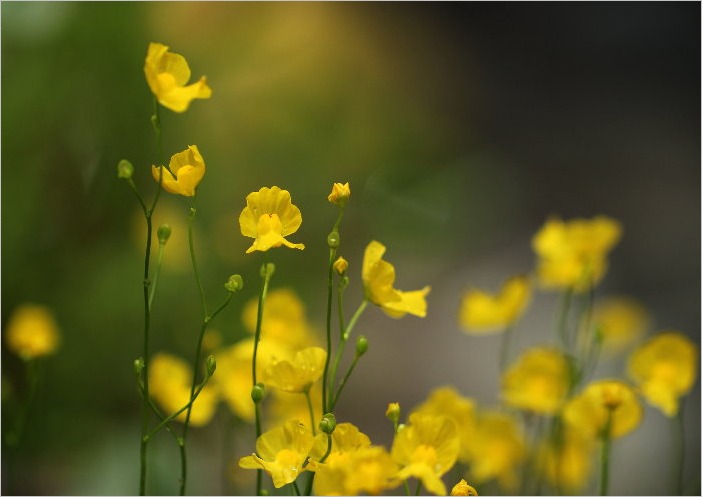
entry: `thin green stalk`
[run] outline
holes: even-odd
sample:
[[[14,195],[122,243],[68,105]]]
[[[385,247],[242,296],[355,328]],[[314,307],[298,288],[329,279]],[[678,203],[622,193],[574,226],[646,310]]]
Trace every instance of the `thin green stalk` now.
[[[160,272],[162,265],[163,257],[165,249],[165,243],[159,242],[159,248],[157,258],[157,263],[152,284],[151,286],[148,305],[151,310],[152,303],[158,282]]]
[[[419,478],[417,481],[415,492],[415,496],[416,496],[420,495],[421,487],[421,481]]]
[[[193,224],[197,211],[195,207],[196,194],[193,198],[188,217],[188,229],[189,249],[191,261],[198,289],[200,296],[203,316],[205,319],[208,315],[207,304],[200,277],[195,253],[193,231]]]
[[[361,356],[356,355],[353,360],[346,374],[342,380],[340,384],[339,388],[336,394],[333,398],[332,403],[330,407],[330,411],[333,410],[339,398],[341,393],[358,362]]]
[[[608,409],[607,419],[601,437],[600,466],[599,496],[603,496],[607,495],[609,482],[609,460],[611,441],[612,409]]]
[[[328,374],[331,352],[331,330],[333,286],[333,265],[336,255],[336,248],[330,246],[329,253],[328,275],[327,294],[326,330],[326,349],[327,351],[322,379],[322,406],[324,413],[329,412],[327,399],[328,379]]]
[[[673,487],[675,490],[673,495],[683,495],[684,489],[684,469],[685,447],[684,425],[683,418],[683,403],[681,401],[677,415],[671,419],[671,426],[673,433]]]
[[[568,333],[568,316],[574,290],[571,286],[564,292],[562,298],[560,311],[558,319],[557,327],[561,341],[565,351],[570,351],[570,339]]]
[[[339,365],[344,351],[345,346],[348,341],[353,330],[358,320],[367,307],[369,301],[365,297],[349,322],[348,325],[342,334],[341,340],[337,349],[330,377],[330,386],[333,390]],[[327,412],[331,412],[336,401],[331,403]]]
[[[330,454],[332,449],[332,436],[329,434],[327,434],[327,448],[325,453],[318,463],[324,463],[324,462]],[[305,495],[312,495],[312,489],[314,480],[316,473],[312,472],[308,482],[306,490]]]
[[[307,405],[309,412],[312,431],[313,436],[316,436],[316,427],[315,422],[314,411],[311,399],[309,388],[304,391],[305,398],[306,396]]]
[[[147,434],[147,438],[151,438],[171,421],[191,407],[194,402],[209,380],[210,376],[208,374],[200,385],[198,385],[191,400],[185,405],[170,415],[165,418],[154,428]]]

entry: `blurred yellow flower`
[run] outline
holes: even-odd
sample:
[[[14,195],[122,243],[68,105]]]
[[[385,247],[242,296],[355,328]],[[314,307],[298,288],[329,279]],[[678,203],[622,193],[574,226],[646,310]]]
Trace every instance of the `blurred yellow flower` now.
[[[631,354],[628,365],[629,376],[639,385],[641,393],[648,403],[660,409],[666,416],[673,417],[679,412],[679,399],[688,393],[695,383],[697,375],[698,355],[697,346],[683,334],[677,331],[666,331],[658,334],[640,346]]]
[[[377,241],[371,241],[365,250],[362,271],[362,276],[366,297],[369,301],[379,306],[388,315],[395,318],[400,318],[407,313],[425,318],[427,305],[425,298],[431,288],[427,286],[420,290],[404,292],[394,288],[395,270],[393,266],[381,258],[387,248]]]
[[[287,392],[294,393],[302,393],[309,390],[312,384],[320,378],[324,370],[325,363],[327,352],[323,349],[319,347],[310,347],[297,352],[291,360],[273,358],[270,363],[263,371],[262,380],[265,385],[280,389]]]
[[[544,446],[541,460],[544,467],[544,472],[548,481],[559,494],[568,494],[577,493],[591,480],[592,458],[595,447],[592,438],[582,434],[581,430],[572,427],[565,429],[559,440],[555,440]]]
[[[412,414],[409,418],[409,423],[400,431],[396,435],[393,442],[391,453],[393,459],[403,467],[397,475],[402,480],[412,477],[419,479],[427,490],[437,495],[446,495],[446,489],[441,477],[454,466],[459,452],[460,444],[455,421],[447,416],[437,416],[418,414]]]
[[[566,222],[556,218],[549,219],[532,239],[532,246],[538,257],[537,272],[540,282],[544,288],[561,289],[571,288],[577,291],[583,291],[598,283],[605,274],[607,267],[607,254],[620,241],[622,228],[618,221],[604,216],[598,216],[590,220],[577,218]]]
[[[343,207],[349,199],[351,193],[350,190],[349,184],[348,182],[344,184],[338,183],[334,183],[331,192],[328,197],[328,201],[338,206]]]
[[[450,495],[453,496],[477,496],[479,495],[475,488],[471,486],[462,478],[452,489]]]
[[[312,460],[307,468],[316,472],[314,485],[316,495],[357,495],[363,493],[378,495],[389,489],[397,487],[401,481],[397,478],[398,466],[384,447],[376,446],[364,446],[352,451],[340,452],[332,452],[323,464]]]
[[[360,431],[356,426],[351,423],[345,422],[337,424],[335,429],[331,436],[332,438],[332,446],[330,454],[347,453],[354,452],[364,448],[370,447],[371,442],[368,436]],[[315,438],[315,442],[310,452],[309,456],[312,461],[319,461],[326,453],[328,444],[327,439],[327,435],[323,433],[319,433]]]
[[[472,289],[464,294],[459,314],[459,321],[464,330],[470,334],[481,334],[502,331],[520,318],[529,302],[531,294],[531,287],[528,278],[524,276],[516,276],[507,280],[499,292],[495,295],[491,295],[480,290]]]
[[[59,331],[52,312],[48,307],[37,304],[23,304],[15,309],[7,324],[5,338],[8,349],[20,356],[24,361],[53,354],[58,348],[60,340]]]
[[[570,367],[567,358],[557,349],[546,347],[535,347],[526,350],[504,373],[502,377],[501,395],[507,405],[541,414],[555,414],[561,407],[568,393],[570,381]]]
[[[192,380],[192,369],[182,360],[169,354],[161,352],[154,355],[151,360],[148,367],[149,383],[149,394],[162,408],[166,415],[170,415],[185,406],[190,399]],[[215,413],[219,398],[216,388],[208,384],[202,390],[192,406],[190,420],[190,426],[205,426],[211,419]],[[184,422],[186,417],[186,410],[175,418],[177,421]]]
[[[643,306],[633,299],[624,297],[612,297],[603,300],[595,305],[592,321],[593,326],[598,329],[602,339],[602,345],[604,349],[614,353],[619,352],[631,345],[645,332],[649,321],[648,314]]]
[[[310,419],[310,413],[308,404],[305,396],[298,393],[291,393],[275,388],[271,388],[267,390],[267,399],[266,408],[264,414],[264,426],[269,427],[273,427],[289,419],[299,419],[306,420]],[[321,385],[317,383],[310,388],[309,395],[312,405],[313,413],[322,412],[322,398]]]
[[[427,415],[431,415],[435,416],[444,415],[453,419],[456,424],[460,445],[458,460],[466,464],[470,462],[470,453],[469,449],[475,428],[475,403],[472,399],[463,396],[455,389],[449,386],[445,386],[434,389],[423,403],[416,407],[412,412]]]
[[[182,112],[186,111],[191,101],[197,98],[203,99],[211,97],[211,90],[206,83],[206,79],[203,75],[198,82],[185,86],[192,74],[186,60],[182,55],[174,53],[168,51],[169,47],[159,43],[149,43],[144,69],[147,82],[152,92],[156,97],[161,105],[175,112]]]
[[[205,173],[205,163],[196,145],[191,145],[185,150],[175,154],[171,157],[168,170],[160,166],[152,166],[152,174],[157,183],[161,174],[163,175],[161,182],[164,189],[170,193],[186,196],[194,196],[196,188],[202,179]]]
[[[239,218],[240,227],[242,235],[256,239],[246,253],[250,253],[257,250],[264,251],[283,245],[287,247],[301,250],[305,248],[303,244],[294,244],[288,241],[285,237],[296,232],[302,223],[301,211],[291,203],[290,193],[286,190],[281,190],[277,185],[270,188],[264,187],[257,192],[250,193],[246,198],[247,205],[242,211]]]
[[[314,442],[313,436],[308,428],[297,420],[291,420],[280,426],[272,429],[262,434],[256,441],[256,453],[243,457],[239,461],[239,466],[246,469],[264,469],[271,477],[275,487],[279,488],[286,484],[293,482],[303,470],[303,465]]]
[[[576,396],[571,399],[563,408],[563,419],[570,426],[584,430],[596,438],[605,435],[602,431],[606,429],[608,418],[611,414],[610,438],[617,438],[627,434],[639,426],[643,415],[643,410],[634,390],[622,381],[614,380],[599,380],[589,384]]]

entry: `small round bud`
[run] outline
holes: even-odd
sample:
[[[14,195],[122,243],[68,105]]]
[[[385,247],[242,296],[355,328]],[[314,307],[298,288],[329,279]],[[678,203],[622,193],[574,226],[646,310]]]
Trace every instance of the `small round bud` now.
[[[256,404],[260,403],[263,398],[265,391],[264,385],[261,383],[256,383],[258,384],[254,385],[251,391],[251,397],[255,404]]]
[[[243,288],[243,279],[239,274],[235,274],[230,276],[227,282],[224,286],[227,291],[231,293],[235,293]]]
[[[330,248],[338,248],[340,244],[340,236],[338,232],[337,231],[333,231],[328,234],[327,241],[327,243]]]
[[[368,341],[365,336],[361,335],[360,335],[357,340],[356,345],[356,354],[359,358],[360,357],[366,353],[368,349]]]
[[[399,423],[396,430],[396,433],[400,433],[401,431],[405,429],[406,425],[403,423]]]
[[[262,278],[271,278],[275,271],[275,264],[271,263],[266,263],[261,266],[260,274]]]
[[[335,262],[333,264],[333,268],[337,273],[338,274],[342,276],[344,275],[348,267],[348,261],[342,257],[340,255]]]
[[[145,364],[143,358],[139,358],[135,360],[134,361],[134,371],[137,376],[140,376],[144,368]]]
[[[351,193],[349,184],[348,182],[344,184],[338,183],[334,183],[331,192],[328,197],[328,201],[340,207],[343,207],[349,199]]]
[[[213,355],[209,355],[206,359],[206,363],[205,361],[207,374],[210,378],[213,375],[216,369],[216,361],[214,356]]]
[[[165,244],[169,238],[172,232],[172,228],[167,224],[163,224],[158,228],[157,233],[158,240],[160,244]]]
[[[399,423],[401,412],[399,403],[389,403],[385,414],[386,418],[387,418],[395,424]]]
[[[132,178],[134,170],[133,165],[128,161],[123,159],[119,162],[117,166],[118,178],[127,180]]]
[[[336,427],[336,421],[335,416],[331,413],[326,413],[322,418],[319,424],[319,427],[321,431],[329,435],[333,433]]]

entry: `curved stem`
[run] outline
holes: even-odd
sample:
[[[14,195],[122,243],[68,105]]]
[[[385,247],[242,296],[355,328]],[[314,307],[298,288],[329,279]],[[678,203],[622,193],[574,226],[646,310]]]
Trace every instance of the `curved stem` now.
[[[336,353],[330,377],[330,386],[333,390],[335,383],[336,377],[345,346],[358,320],[367,307],[369,301],[365,297],[349,322],[347,328],[343,331],[340,343]],[[330,404],[327,412],[331,412],[336,401],[332,401],[333,395],[330,398]]]
[[[148,304],[150,310],[158,282],[160,271],[162,266],[163,256],[165,249],[165,243],[159,242],[159,248],[158,252],[156,269],[154,275],[153,282],[150,289],[149,299]]]
[[[307,388],[304,392],[305,398],[306,396],[307,405],[309,412],[312,431],[313,436],[316,436],[316,427],[315,422],[314,411],[311,399],[310,392],[310,388]]]
[[[339,388],[336,394],[333,398],[332,403],[330,407],[330,411],[333,410],[339,398],[341,393],[358,362],[360,356],[356,355],[346,374],[342,380],[340,384]]]
[[[188,217],[188,231],[189,249],[191,261],[198,289],[200,295],[203,317],[205,319],[208,315],[207,304],[201,281],[196,258],[195,253],[193,231],[193,224],[197,211],[195,207],[196,194],[193,198]]]

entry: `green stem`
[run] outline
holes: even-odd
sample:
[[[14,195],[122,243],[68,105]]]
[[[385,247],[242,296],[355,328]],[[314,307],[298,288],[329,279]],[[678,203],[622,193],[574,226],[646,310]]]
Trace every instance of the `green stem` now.
[[[357,364],[360,357],[359,355],[355,355],[353,360],[346,374],[342,380],[340,384],[339,388],[336,394],[333,398],[332,403],[330,407],[330,412],[333,410],[339,398],[341,393]]]
[[[150,310],[158,282],[160,272],[162,265],[163,257],[165,249],[165,243],[159,242],[159,248],[157,258],[157,263],[152,285],[151,286],[148,305]]]
[[[559,314],[557,327],[561,341],[565,351],[570,351],[570,338],[568,334],[568,316],[574,290],[572,287],[566,290],[562,296],[560,312]]]
[[[308,387],[304,392],[305,398],[306,396],[307,405],[309,412],[312,431],[313,436],[316,436],[316,428],[313,407],[310,394],[310,388]]]
[[[367,307],[369,301],[365,297],[349,322],[347,327],[342,334],[339,346],[336,353],[330,377],[330,386],[333,390],[335,383],[336,377],[345,346],[348,341],[353,330],[358,320]],[[327,412],[331,412],[336,402],[331,403]]]
[[[513,333],[514,326],[511,324],[507,326],[504,332],[502,340],[500,356],[500,371],[504,372],[507,366],[509,358],[510,345]]]
[[[41,366],[37,359],[30,359],[25,364],[27,369],[27,373],[29,386],[29,392],[25,399],[20,404],[16,420],[14,425],[7,438],[8,445],[13,448],[18,446],[24,434],[30,407],[34,400],[38,387],[40,375],[40,370]]]
[[[197,211],[195,207],[196,194],[193,198],[188,217],[188,229],[189,249],[191,261],[198,289],[200,296],[203,316],[205,319],[208,315],[207,304],[201,281],[196,258],[195,253],[193,231],[193,224]]]
[[[201,384],[199,384],[195,391],[193,396],[189,402],[185,405],[167,417],[163,419],[160,423],[147,434],[146,437],[148,439],[152,438],[159,430],[165,426],[172,420],[191,407],[194,402],[199,395],[202,390],[208,382],[210,377],[211,376],[207,375]]]
[[[318,463],[324,463],[324,462],[330,454],[332,449],[332,436],[329,434],[327,434],[327,448],[325,453]],[[312,472],[308,482],[305,495],[312,495],[312,489],[314,480],[316,473]]]
[[[611,441],[612,409],[608,409],[607,419],[601,437],[600,466],[599,496],[603,496],[607,495],[609,482],[609,460]]]
[[[419,478],[417,481],[415,492],[415,496],[416,496],[420,495],[421,487],[421,481]]]
[[[684,470],[685,444],[683,414],[683,403],[681,399],[677,415],[671,419],[671,426],[673,433],[673,485],[675,491],[673,495],[684,495]]]
[[[145,254],[143,282],[144,314],[144,328],[143,351],[144,366],[143,369],[143,381],[144,389],[142,413],[142,433],[140,447],[140,495],[145,495],[146,491],[147,462],[146,455],[148,440],[147,434],[149,423],[149,387],[148,374],[149,352],[150,307],[149,302],[149,289],[150,285],[149,276],[149,270],[152,236],[152,216],[153,210],[149,211],[145,211],[147,226],[147,230]]]
[[[326,348],[327,352],[325,360],[322,385],[322,406],[324,413],[329,412],[327,399],[328,379],[328,375],[331,353],[331,330],[333,286],[333,264],[335,260],[336,252],[336,248],[330,247],[329,252],[328,277],[327,292],[326,332]]]

